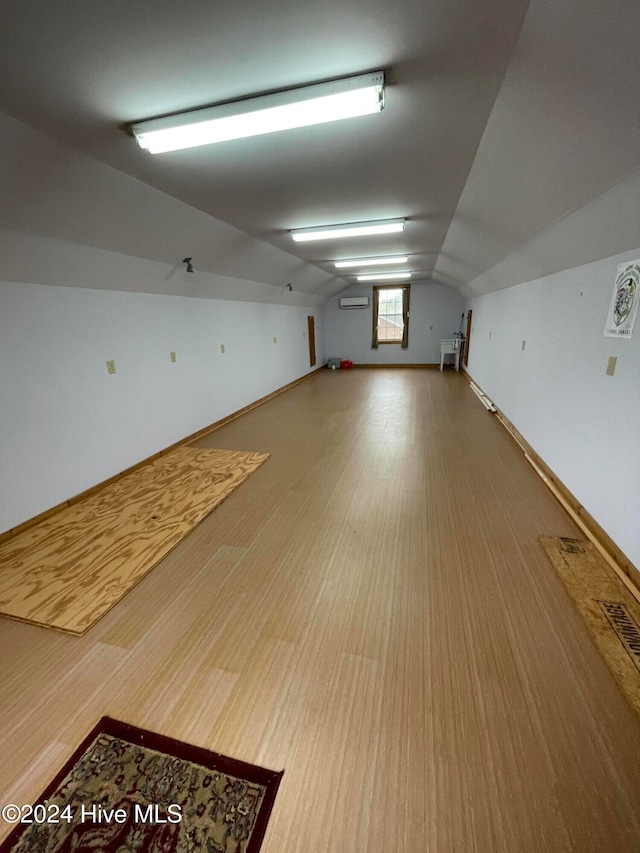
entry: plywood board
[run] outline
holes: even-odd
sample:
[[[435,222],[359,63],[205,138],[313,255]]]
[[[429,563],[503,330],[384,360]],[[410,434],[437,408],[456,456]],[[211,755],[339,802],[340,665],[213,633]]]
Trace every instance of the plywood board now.
[[[103,714],[255,764],[286,769],[262,853],[553,853],[640,853],[640,719],[623,697],[537,539],[542,533],[579,538],[580,532],[497,420],[487,415],[461,374],[396,368],[334,372],[326,370],[199,441],[199,446],[256,449],[272,452],[268,463],[202,523],[128,595],[82,638],[0,618],[0,803],[30,803]],[[12,829],[0,820],[0,838]]]
[[[631,705],[640,713],[640,606],[606,562],[590,542],[564,537],[540,537],[541,543],[569,593],[612,673]]]
[[[269,454],[185,447],[177,449],[101,490],[92,496],[62,511],[0,545],[0,614],[75,634],[83,634],[131,589],[199,523],[223,501],[255,470],[267,460]]]

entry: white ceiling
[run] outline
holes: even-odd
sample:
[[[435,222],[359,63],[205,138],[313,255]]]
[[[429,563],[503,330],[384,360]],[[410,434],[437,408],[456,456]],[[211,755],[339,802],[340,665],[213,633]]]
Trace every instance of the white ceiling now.
[[[640,163],[640,5],[634,0],[531,0],[505,0],[403,0],[398,4],[375,0],[250,0],[244,4],[227,0],[4,0],[1,7],[0,109],[32,127],[327,273],[309,277],[308,289],[326,297],[352,283],[352,277],[336,278],[330,259],[408,251],[417,278],[433,278],[461,289],[544,229],[631,172]],[[386,108],[380,115],[156,156],[143,152],[121,126],[133,121],[241,97],[378,69],[387,70]],[[294,245],[287,230],[315,225],[407,216],[405,235]],[[144,256],[171,262],[167,241],[147,235]],[[203,246],[198,257],[199,269],[232,274]],[[136,255],[136,245],[123,234],[116,250]]]

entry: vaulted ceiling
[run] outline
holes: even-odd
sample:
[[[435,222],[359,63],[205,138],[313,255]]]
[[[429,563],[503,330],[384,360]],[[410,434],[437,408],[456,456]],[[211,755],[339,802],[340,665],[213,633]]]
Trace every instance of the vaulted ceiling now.
[[[331,259],[407,252],[416,278],[438,280],[464,291],[469,283],[537,234],[629,174],[640,162],[640,4],[631,0],[435,0],[321,0],[249,0],[245,2],[198,0],[4,0],[1,8],[0,107],[2,111],[76,149],[318,269],[308,288],[325,297],[341,290],[354,279],[336,276]],[[143,152],[122,127],[128,122],[252,95],[379,69],[387,71],[386,105],[382,114],[156,156]],[[406,216],[404,235],[294,245],[290,228]],[[213,244],[197,246],[199,268],[232,275],[233,269]],[[159,234],[157,245],[147,246],[146,255],[169,262],[177,251]],[[118,250],[136,255],[136,246],[123,235]]]

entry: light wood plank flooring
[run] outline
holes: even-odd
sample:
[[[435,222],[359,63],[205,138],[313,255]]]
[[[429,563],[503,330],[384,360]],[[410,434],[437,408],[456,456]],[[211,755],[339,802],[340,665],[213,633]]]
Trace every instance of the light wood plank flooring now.
[[[581,536],[497,421],[483,409],[462,377],[447,372],[396,370],[323,372],[198,442],[199,446],[268,452],[272,458],[184,541],[87,635],[77,638],[1,619],[0,801],[30,802],[103,713],[285,773],[262,853],[636,853],[640,848],[640,726],[599,655],[537,539],[540,534]]]

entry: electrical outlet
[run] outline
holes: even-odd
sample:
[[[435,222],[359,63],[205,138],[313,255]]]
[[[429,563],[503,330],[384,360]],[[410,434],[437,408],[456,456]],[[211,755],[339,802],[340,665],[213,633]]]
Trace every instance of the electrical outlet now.
[[[107,360],[106,365],[107,363],[107,369],[109,374],[115,374],[116,372],[116,365],[114,360]]]
[[[613,356],[609,357],[606,370],[606,375],[610,376],[614,376],[617,361],[617,357]]]
[[[273,338],[273,343],[276,344],[277,344],[277,338],[275,335]]]
[[[171,362],[175,363],[177,361],[176,352],[171,350],[170,355]]]
[[[226,350],[225,351],[225,346],[226,345],[222,344],[220,346],[220,352],[224,354]]]
[[[526,347],[526,341],[524,338],[522,341],[521,349],[524,351]]]

